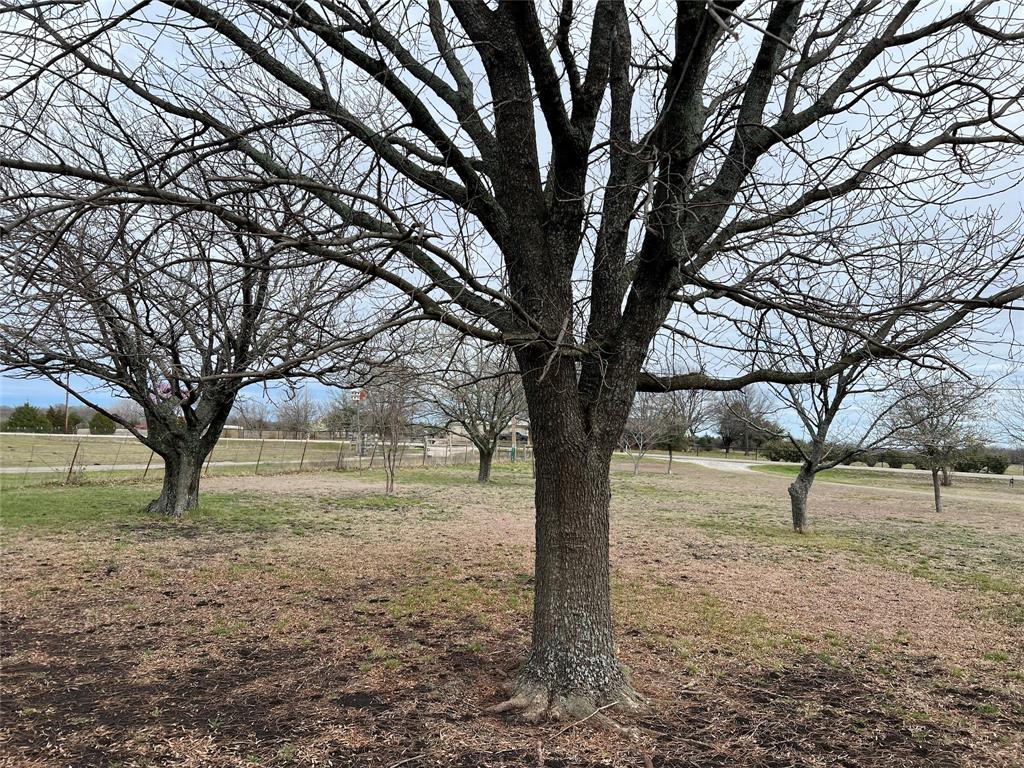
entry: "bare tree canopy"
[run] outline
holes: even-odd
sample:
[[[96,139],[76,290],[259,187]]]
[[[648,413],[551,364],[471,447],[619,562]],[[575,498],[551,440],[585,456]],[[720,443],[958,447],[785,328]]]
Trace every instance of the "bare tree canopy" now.
[[[880,396],[893,386],[900,365],[892,360],[868,358],[841,370],[830,378],[799,384],[774,384],[770,386],[775,400],[796,417],[798,427],[785,435],[800,460],[800,469],[789,490],[793,530],[799,534],[807,531],[807,499],[816,476],[821,471],[833,468],[889,440],[908,426],[891,416],[898,400],[881,401]],[[830,367],[860,343],[860,335],[853,329],[820,326],[812,321],[767,315],[759,330],[760,337],[756,341],[759,357],[777,368],[797,372],[812,372]],[[920,349],[917,354],[923,361],[928,359],[927,349]],[[905,375],[912,366],[904,362],[902,371]],[[946,341],[952,341],[952,331]]]
[[[736,392],[729,392],[719,398],[715,411],[718,432],[726,454],[733,448],[741,448],[747,454],[751,448],[758,448],[761,444],[782,434],[782,429],[772,418],[773,404],[763,391],[752,386]]]
[[[525,410],[526,404],[519,375],[507,349],[467,339],[460,343],[457,338],[452,341],[456,346],[454,352],[449,352],[446,363],[441,370],[432,377],[434,381],[425,383],[422,391],[427,401],[435,408],[446,422],[445,427],[451,430],[453,426],[475,446],[479,454],[478,480],[483,483],[490,480],[492,461],[501,435],[510,429],[513,418]]]
[[[418,391],[422,383],[417,372],[407,365],[394,364],[379,372],[373,387],[369,389],[366,404],[366,413],[368,425],[375,433],[377,441],[375,449],[379,448],[385,473],[385,493],[394,494],[396,474],[412,424],[417,416],[417,407],[420,403]]]
[[[346,321],[344,309],[351,286],[337,265],[321,263],[300,269],[278,270],[275,265],[290,255],[264,240],[247,238],[226,230],[215,217],[189,210],[169,220],[147,218],[145,210],[107,207],[53,225],[65,230],[58,241],[42,228],[19,228],[0,243],[0,276],[10,290],[0,309],[0,364],[23,375],[42,377],[69,389],[67,374],[85,375],[99,387],[71,394],[130,431],[165,460],[164,489],[149,509],[177,516],[196,505],[202,464],[217,442],[239,390],[250,383],[334,369],[349,348],[347,333],[356,326]],[[104,392],[127,398],[134,408],[115,408],[101,404]]]
[[[894,438],[896,442],[914,451],[932,476],[936,513],[942,513],[940,477],[947,478],[954,462],[960,453],[972,445],[983,441],[983,436],[979,424],[991,386],[983,382],[962,380],[948,375],[939,375],[920,379],[908,378],[894,395],[894,401],[887,418],[900,427]]]
[[[621,440],[623,449],[632,461],[634,475],[638,474],[641,462],[649,450],[668,440],[677,424],[673,410],[673,403],[667,394],[640,392],[635,397],[629,415],[626,420]]]
[[[205,212],[235,229],[366,276],[366,309],[387,318],[427,318],[514,350],[529,406],[537,466],[537,554],[533,646],[508,707],[532,717],[592,714],[594,704],[638,702],[615,655],[609,598],[608,467],[637,389],[736,389],[759,382],[821,381],[868,357],[907,357],[974,311],[1006,306],[1024,296],[1019,233],[995,213],[971,211],[968,198],[999,193],[1019,167],[1024,10],[983,0],[958,6],[858,2],[699,2],[541,6],[522,2],[407,0],[379,8],[363,2],[166,0],[162,3],[8,2],[6,8],[0,148],[5,229],[12,232],[46,217],[74,217],[85,208],[133,205]],[[796,372],[757,365],[742,339],[767,310],[864,333],[858,345],[826,369]],[[866,285],[900,276],[903,289],[854,306],[796,276],[806,264],[819,276]],[[965,253],[965,268],[948,281],[919,282],[920,269],[952,252]],[[258,196],[267,189],[287,190],[289,224]],[[889,332],[890,317],[912,311],[917,320],[895,339]]]
[[[1011,387],[999,403],[998,420],[1006,439],[1014,446],[1024,447],[1024,388],[1018,387]]]

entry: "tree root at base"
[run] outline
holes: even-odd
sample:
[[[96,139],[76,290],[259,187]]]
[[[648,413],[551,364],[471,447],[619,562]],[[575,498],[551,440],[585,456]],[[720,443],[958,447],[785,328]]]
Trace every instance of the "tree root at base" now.
[[[184,509],[177,510],[161,498],[157,498],[150,502],[145,508],[145,512],[151,514],[156,514],[175,519],[183,518],[184,512],[193,509],[198,505],[193,504],[189,505],[185,505]]]
[[[604,713],[614,710],[632,712],[642,710],[644,703],[642,697],[629,686],[624,685],[615,690],[602,693],[598,696],[554,692],[547,686],[541,683],[520,681],[512,685],[510,698],[488,709],[489,713],[517,713],[524,721],[534,723],[548,721],[578,721],[613,730],[623,730]]]

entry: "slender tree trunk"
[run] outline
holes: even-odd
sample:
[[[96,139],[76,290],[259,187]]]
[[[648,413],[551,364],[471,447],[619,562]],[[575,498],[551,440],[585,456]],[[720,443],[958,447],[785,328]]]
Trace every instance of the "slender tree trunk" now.
[[[478,445],[477,447],[479,454],[478,482],[482,483],[486,483],[490,481],[493,457],[494,455],[494,446],[487,447]]]
[[[163,455],[165,465],[163,483],[160,496],[148,505],[147,511],[164,514],[173,517],[180,517],[186,512],[196,508],[198,501],[199,487],[205,456],[199,448],[170,450]]]
[[[951,487],[953,484],[953,476],[949,466],[941,466],[941,482],[942,486],[947,487]]]
[[[939,468],[935,467],[931,470],[934,495],[935,507],[936,513],[941,514],[942,510],[940,472]]]
[[[385,472],[385,495],[393,495],[395,490],[396,464],[396,460],[398,452],[398,446],[393,442],[389,442],[382,445],[382,455]]]
[[[807,533],[807,500],[814,477],[814,471],[805,463],[801,468],[795,481],[790,485],[788,490],[791,501],[791,508],[793,531],[799,534]]]

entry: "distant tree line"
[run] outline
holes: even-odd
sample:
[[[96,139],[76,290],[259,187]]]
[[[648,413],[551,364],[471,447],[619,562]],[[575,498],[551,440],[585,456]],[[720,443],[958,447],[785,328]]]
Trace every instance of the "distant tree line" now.
[[[11,410],[9,415],[0,420],[0,431],[9,432],[40,433],[73,433],[81,426],[87,426],[92,434],[113,434],[115,427],[114,422],[102,414],[87,408],[72,407],[65,413],[64,405],[52,405],[44,409],[25,402]]]
[[[948,468],[954,472],[985,472],[993,474],[1003,474],[1009,467],[1012,456],[1009,450],[992,448],[982,445],[973,445],[958,453],[951,461]],[[883,450],[854,453],[839,463],[848,466],[858,462],[868,467],[883,466],[896,469],[905,468],[928,469],[926,458],[911,451],[896,449],[883,449]],[[764,458],[774,462],[797,462],[802,460],[800,450],[790,443],[779,440],[772,440],[763,444],[760,449]],[[836,451],[842,451],[850,447],[844,445],[829,446]]]

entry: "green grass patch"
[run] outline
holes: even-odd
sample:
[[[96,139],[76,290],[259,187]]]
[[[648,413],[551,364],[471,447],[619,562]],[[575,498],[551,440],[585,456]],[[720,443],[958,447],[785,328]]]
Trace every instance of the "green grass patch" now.
[[[816,481],[849,484],[876,486],[880,488],[905,488],[915,490],[930,490],[932,486],[931,474],[914,470],[899,470],[875,469],[862,467],[839,467],[819,472],[816,476]],[[1010,488],[1007,475],[993,475],[989,477],[966,476],[954,474],[954,485],[942,490],[954,492],[960,488],[1000,492],[1008,496],[1017,495],[1024,499],[1024,483]],[[787,477],[796,477],[800,468],[794,465],[769,463],[752,465],[752,469],[758,472]]]

